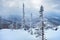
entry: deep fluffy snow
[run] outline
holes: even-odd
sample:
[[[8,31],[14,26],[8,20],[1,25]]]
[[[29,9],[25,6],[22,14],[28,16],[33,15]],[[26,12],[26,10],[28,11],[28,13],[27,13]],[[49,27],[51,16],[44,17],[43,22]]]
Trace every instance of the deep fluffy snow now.
[[[0,30],[0,40],[35,40],[35,37],[30,34],[26,31],[22,30],[14,30],[6,29],[2,29],[4,30]]]

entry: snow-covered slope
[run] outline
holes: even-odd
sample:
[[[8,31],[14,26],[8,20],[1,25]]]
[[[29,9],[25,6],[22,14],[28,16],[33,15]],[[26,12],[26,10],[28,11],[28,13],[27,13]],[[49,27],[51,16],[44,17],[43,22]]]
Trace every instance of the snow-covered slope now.
[[[16,30],[6,29],[2,29],[1,31],[0,29],[0,40],[35,40],[35,39],[34,35],[29,34],[27,31],[22,30],[18,29],[20,30]]]

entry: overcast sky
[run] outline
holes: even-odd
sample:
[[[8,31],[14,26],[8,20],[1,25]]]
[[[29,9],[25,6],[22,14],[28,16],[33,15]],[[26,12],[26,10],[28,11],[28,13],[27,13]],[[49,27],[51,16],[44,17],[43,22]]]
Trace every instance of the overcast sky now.
[[[44,7],[44,13],[54,12],[55,13],[60,13],[60,0],[0,0],[0,15],[4,15],[2,16],[13,14],[22,15],[22,6],[24,2],[25,6],[25,10],[26,16],[29,15],[31,14],[29,13],[33,13],[36,17],[39,13],[39,10],[41,5],[45,6]]]

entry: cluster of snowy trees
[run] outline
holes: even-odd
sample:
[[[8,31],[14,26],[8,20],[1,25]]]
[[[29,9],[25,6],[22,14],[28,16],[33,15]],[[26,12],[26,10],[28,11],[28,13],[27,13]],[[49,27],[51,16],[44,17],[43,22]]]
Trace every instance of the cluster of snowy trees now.
[[[8,28],[9,29],[23,29],[27,31],[33,35],[34,35],[35,33],[36,37],[43,36],[44,35],[43,31],[44,33],[44,30],[52,29],[56,31],[58,28],[56,24],[54,23],[52,23],[48,20],[50,19],[44,18],[43,10],[44,12],[43,6],[41,6],[39,13],[40,13],[39,20],[40,21],[34,24],[36,25],[33,25],[32,16],[33,16],[31,12],[31,14],[30,21],[28,22],[25,21],[25,16],[24,7],[24,3],[23,5],[23,18],[20,18],[20,16],[15,16],[13,15],[8,17],[7,19],[0,17],[0,29]],[[37,21],[38,21],[38,20],[37,19]],[[43,40],[43,39],[42,38],[42,40]]]

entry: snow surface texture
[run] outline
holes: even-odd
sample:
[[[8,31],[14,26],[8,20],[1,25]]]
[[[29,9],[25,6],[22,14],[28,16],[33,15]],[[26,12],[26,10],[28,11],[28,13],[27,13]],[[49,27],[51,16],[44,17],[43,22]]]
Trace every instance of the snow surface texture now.
[[[0,31],[0,40],[40,40],[40,38],[36,38],[35,35],[32,35],[26,31],[22,30],[24,29],[15,30],[7,29],[3,29],[1,30]],[[60,27],[58,31],[54,31],[50,29],[45,32],[46,35],[44,36],[46,36],[48,40],[60,40],[59,36],[60,37],[59,33],[60,35]]]
[[[35,36],[30,34],[26,31],[22,30],[15,30],[7,29],[4,29],[0,30],[0,40],[36,40]]]

